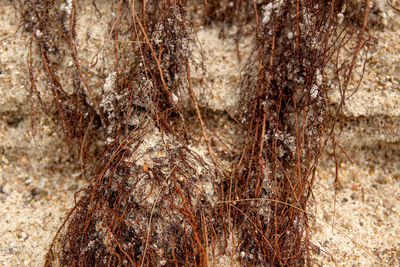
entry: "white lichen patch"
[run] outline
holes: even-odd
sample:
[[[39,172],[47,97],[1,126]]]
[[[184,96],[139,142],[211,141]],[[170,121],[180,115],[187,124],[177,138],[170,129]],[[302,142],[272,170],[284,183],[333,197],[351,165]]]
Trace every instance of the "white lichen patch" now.
[[[104,92],[104,96],[101,101],[100,105],[103,109],[108,115],[109,119],[110,120],[114,119],[115,116],[114,111],[114,101],[117,101],[119,98],[114,89],[115,89],[114,84],[115,86],[116,76],[116,72],[111,72],[107,77],[104,84],[103,88]]]
[[[314,84],[314,86],[313,84],[310,91],[310,95],[312,99],[316,98],[318,96],[319,90],[318,86]]]
[[[279,9],[282,5],[284,1],[282,0],[279,0],[268,3],[266,6],[263,7],[262,14],[262,20],[263,24],[267,24],[270,21],[272,13],[278,11]]]

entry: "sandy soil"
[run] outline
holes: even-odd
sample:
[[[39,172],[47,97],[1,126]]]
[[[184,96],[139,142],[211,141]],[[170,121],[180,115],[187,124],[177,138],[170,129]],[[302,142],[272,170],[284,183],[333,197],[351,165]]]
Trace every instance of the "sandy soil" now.
[[[367,73],[360,89],[349,101],[345,109],[344,130],[339,142],[355,164],[352,164],[338,148],[339,182],[336,194],[334,189],[335,171],[332,149],[328,149],[319,167],[314,194],[315,200],[310,206],[310,211],[315,212],[316,218],[312,223],[312,240],[316,247],[314,253],[315,266],[400,266],[400,168],[400,114],[398,106],[400,99],[400,41],[400,15],[396,15],[381,0],[384,28],[374,30],[367,65]],[[74,204],[74,193],[88,182],[83,178],[63,140],[60,127],[38,112],[38,122],[31,128],[30,109],[26,87],[28,86],[26,59],[29,35],[21,30],[16,33],[19,25],[18,14],[7,1],[1,1],[0,6],[0,206],[0,266],[40,266],[52,238],[69,210]],[[90,51],[90,44],[104,40],[94,26],[92,37],[83,50]],[[87,19],[93,25],[97,24],[93,9],[87,8]],[[219,91],[212,104],[217,106],[222,93]],[[218,81],[222,76],[217,76],[216,82],[223,87],[227,81]],[[220,43],[228,45],[233,42],[226,40]],[[338,101],[333,91],[332,102]],[[230,79],[234,81],[237,76],[231,75]],[[233,100],[226,108],[234,106]],[[218,50],[211,49],[215,53],[218,58]],[[94,79],[94,84],[103,82]],[[218,62],[218,68],[224,62]]]

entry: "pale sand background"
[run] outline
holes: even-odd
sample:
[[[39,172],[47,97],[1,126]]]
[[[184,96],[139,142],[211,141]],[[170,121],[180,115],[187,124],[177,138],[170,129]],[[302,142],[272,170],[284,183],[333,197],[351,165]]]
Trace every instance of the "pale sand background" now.
[[[345,110],[345,129],[339,141],[354,161],[353,166],[338,149],[339,161],[339,189],[334,203],[334,184],[335,170],[332,154],[326,153],[319,168],[314,192],[316,204],[309,208],[316,211],[317,219],[312,225],[312,241],[321,249],[314,252],[316,265],[327,266],[400,266],[400,107],[400,18],[381,0],[379,17],[383,22],[385,28],[373,30],[365,78],[360,89],[350,100]],[[19,16],[7,1],[0,1],[0,202],[0,266],[41,266],[50,242],[62,220],[74,202],[74,192],[86,184],[63,142],[60,128],[52,121],[39,114],[39,121],[32,130],[30,126],[30,109],[26,87],[28,85],[26,59],[29,34],[20,31],[13,35],[18,28]],[[240,65],[235,61],[234,40],[219,40],[217,30],[199,33],[199,38],[207,56],[206,65],[213,64],[208,69],[208,82],[206,87],[214,87],[216,94],[208,99],[212,108],[219,108],[219,99],[227,95],[231,96],[225,107],[228,109],[235,105],[234,94],[240,72]],[[82,44],[80,51],[81,61],[90,61],[89,56],[106,38],[102,30],[110,19],[104,0],[98,4],[104,19],[99,20],[90,4],[84,6],[78,34]],[[92,85],[101,87],[104,81],[89,73]],[[244,54],[249,49],[249,43],[243,42],[240,47]],[[332,103],[337,102],[337,95],[332,91]],[[90,24],[90,38],[86,38],[88,26]]]

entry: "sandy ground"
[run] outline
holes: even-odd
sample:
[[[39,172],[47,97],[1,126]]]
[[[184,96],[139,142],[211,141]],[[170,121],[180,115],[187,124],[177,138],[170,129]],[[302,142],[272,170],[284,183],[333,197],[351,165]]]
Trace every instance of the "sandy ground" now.
[[[360,89],[349,101],[345,111],[344,131],[339,142],[353,161],[353,165],[338,148],[339,181],[336,195],[334,189],[335,167],[331,148],[327,150],[318,170],[314,194],[315,201],[310,205],[310,211],[316,213],[316,218],[312,223],[312,240],[316,247],[313,253],[315,266],[400,266],[400,129],[399,124],[400,78],[400,26],[400,19],[381,1],[385,26],[383,30],[374,30],[374,39],[371,43],[365,78]],[[18,28],[18,15],[8,3],[1,0],[0,5],[0,205],[0,266],[41,266],[51,240],[68,211],[74,204],[74,193],[86,184],[63,141],[60,128],[52,121],[38,113],[38,121],[32,129],[27,89],[28,85],[26,59],[29,35],[21,31],[15,34]],[[332,92],[332,102],[337,101],[337,96]],[[101,39],[94,30],[93,39]],[[96,24],[95,17],[91,23]],[[88,14],[94,10],[88,9]],[[225,81],[220,81],[222,87]]]

